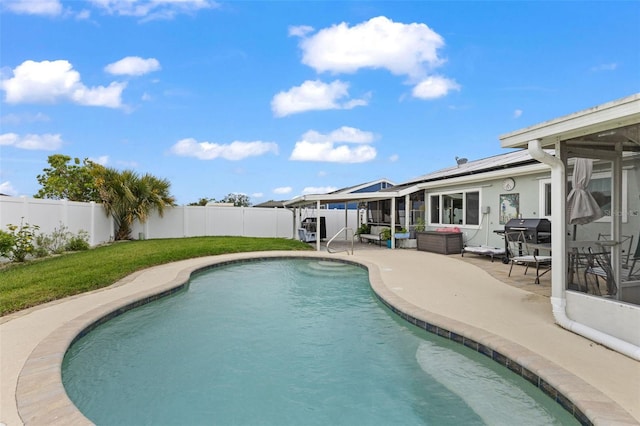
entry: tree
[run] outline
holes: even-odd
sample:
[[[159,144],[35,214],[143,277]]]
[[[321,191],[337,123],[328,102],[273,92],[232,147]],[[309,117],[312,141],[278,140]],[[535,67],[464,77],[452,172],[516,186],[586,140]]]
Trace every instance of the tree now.
[[[211,198],[200,198],[199,201],[190,203],[189,202],[188,206],[205,206],[210,202],[215,202],[215,199]]]
[[[141,177],[133,171],[127,170],[121,172],[115,169],[101,167],[96,180],[98,189],[102,203],[107,213],[113,217],[116,229],[115,240],[131,239],[131,228],[135,220],[145,223],[152,211],[157,211],[162,217],[165,207],[175,205],[175,198],[169,194],[170,184],[168,180],[158,178],[147,173]]]
[[[233,203],[234,206],[239,207],[239,206],[243,207],[247,207],[251,206],[250,199],[246,194],[234,193],[230,193],[218,202],[225,203]]]
[[[79,158],[72,158],[69,156],[61,154],[56,154],[48,157],[48,164],[51,166],[43,169],[43,173],[37,176],[38,183],[43,187],[34,196],[35,198],[66,199],[72,201],[81,201],[88,202],[92,201],[99,202],[100,200],[95,181],[95,169],[98,165],[85,158],[82,162]]]

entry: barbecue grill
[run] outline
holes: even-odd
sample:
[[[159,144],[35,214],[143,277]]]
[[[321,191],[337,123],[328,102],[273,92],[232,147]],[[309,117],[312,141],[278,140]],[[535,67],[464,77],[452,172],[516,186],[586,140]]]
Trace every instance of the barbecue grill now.
[[[494,231],[499,234],[504,234],[511,232],[523,232],[525,238],[528,243],[535,244],[551,243],[551,224],[548,219],[540,218],[515,218],[509,220],[505,225],[504,230]],[[505,251],[508,254],[502,259],[504,263],[509,263],[509,250],[507,238],[505,234]]]
[[[550,243],[551,241],[551,224],[549,220],[542,218],[523,218],[521,219],[515,218],[508,221],[505,225],[505,233],[512,232],[523,232],[527,242],[535,244]]]

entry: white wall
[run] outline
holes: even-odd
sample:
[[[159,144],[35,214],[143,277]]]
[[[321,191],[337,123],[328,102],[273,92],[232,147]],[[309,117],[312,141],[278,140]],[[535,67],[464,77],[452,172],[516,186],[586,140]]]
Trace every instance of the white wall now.
[[[66,226],[70,232],[76,234],[81,230],[87,231],[90,236],[89,244],[96,245],[108,241],[112,238],[113,230],[110,218],[106,216],[101,205],[93,203],[72,202],[64,200],[53,200],[22,197],[1,197],[0,198],[0,229],[6,231],[8,224],[18,225],[22,222],[40,226],[38,233],[51,233],[55,228],[60,229],[62,225]]]
[[[571,319],[592,328],[638,346],[640,346],[640,312],[640,307],[610,299],[603,298],[572,291],[566,291],[566,306],[567,316]]]
[[[269,208],[209,206],[180,206],[165,209],[163,217],[154,212],[145,224],[135,223],[132,227],[131,237],[136,239],[142,236],[147,239],[160,238],[175,238],[199,236],[237,236],[294,238],[294,219],[292,210]],[[63,224],[75,235],[82,230],[89,232],[91,246],[107,242],[113,239],[114,231],[111,218],[106,215],[101,204],[30,198],[24,197],[4,197],[0,198],[0,229],[7,231],[7,224],[20,224],[23,217],[25,223],[40,226],[39,233],[48,234]],[[345,210],[321,210],[321,215],[326,218],[327,233],[328,239],[344,226]],[[348,211],[349,226],[356,228],[356,211]]]

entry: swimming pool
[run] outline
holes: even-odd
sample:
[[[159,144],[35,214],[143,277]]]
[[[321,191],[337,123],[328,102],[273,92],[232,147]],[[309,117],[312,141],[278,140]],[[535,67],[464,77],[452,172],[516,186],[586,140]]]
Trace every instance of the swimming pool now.
[[[530,383],[474,351],[411,326],[387,310],[369,289],[367,271],[354,265],[310,259],[253,261],[222,266],[194,276],[187,290],[130,311],[103,324],[79,340],[68,351],[63,364],[63,381],[70,398],[87,417],[98,424],[470,424],[577,424],[574,418]]]

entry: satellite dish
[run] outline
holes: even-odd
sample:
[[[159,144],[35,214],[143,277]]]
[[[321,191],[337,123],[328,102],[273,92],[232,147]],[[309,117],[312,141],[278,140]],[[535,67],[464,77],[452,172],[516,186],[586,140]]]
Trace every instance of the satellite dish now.
[[[455,158],[458,165],[466,164],[468,160],[467,158],[461,158],[457,156]]]

